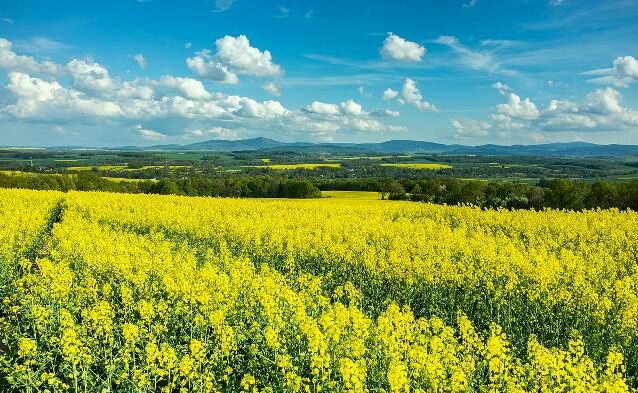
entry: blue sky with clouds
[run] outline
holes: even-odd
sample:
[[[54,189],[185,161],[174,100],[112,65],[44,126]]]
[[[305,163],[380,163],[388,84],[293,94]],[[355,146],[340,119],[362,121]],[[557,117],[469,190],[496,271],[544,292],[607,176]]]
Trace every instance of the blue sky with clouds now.
[[[167,0],[121,0],[106,2],[66,1],[63,6],[51,1],[1,0],[0,5],[0,145],[84,145],[107,146],[197,142],[208,139],[235,139],[263,136],[285,141],[379,141],[391,139],[412,139],[465,144],[497,143],[504,144],[583,140],[604,143],[638,143],[638,3],[634,0],[600,1],[567,0],[363,1],[321,1],[191,0],[179,3]]]

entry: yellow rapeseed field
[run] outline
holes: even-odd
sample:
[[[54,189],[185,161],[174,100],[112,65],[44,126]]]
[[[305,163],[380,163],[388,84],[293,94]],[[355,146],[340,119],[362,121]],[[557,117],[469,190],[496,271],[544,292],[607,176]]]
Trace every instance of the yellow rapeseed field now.
[[[380,166],[391,167],[395,167],[413,169],[427,169],[431,170],[448,169],[452,168],[452,166],[447,164],[433,163],[385,163]]]
[[[613,210],[580,212],[487,210],[405,202],[347,199],[295,200],[221,199],[99,193],[60,193],[4,190],[0,192],[0,296],[0,392],[382,392],[391,393],[460,392],[633,392],[638,384],[638,213]]]

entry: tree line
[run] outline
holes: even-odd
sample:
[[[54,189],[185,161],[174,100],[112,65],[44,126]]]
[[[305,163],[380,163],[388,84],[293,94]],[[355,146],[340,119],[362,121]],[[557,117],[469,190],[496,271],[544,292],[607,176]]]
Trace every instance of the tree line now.
[[[638,180],[617,183],[605,181],[585,182],[562,178],[548,180],[542,179],[535,184],[494,181],[466,180],[451,178],[420,179],[356,178],[327,179],[323,178],[293,178],[269,175],[249,175],[231,174],[224,176],[193,176],[166,178],[156,181],[151,180],[129,181],[113,181],[92,172],[83,172],[76,175],[59,174],[55,175],[33,173],[12,175],[0,173],[0,188],[24,188],[40,190],[81,191],[101,191],[127,193],[166,194],[192,196],[273,198],[321,198],[321,190],[360,191],[376,191],[381,193],[383,199],[404,200],[452,205],[461,204],[470,204],[486,208],[535,209],[552,208],[574,210],[601,208],[614,208],[638,210]]]
[[[398,200],[407,200],[445,204],[470,204],[487,208],[536,209],[551,208],[573,210],[579,210],[601,208],[614,208],[638,210],[638,180],[614,183],[606,181],[585,182],[561,178],[550,180],[542,179],[536,184],[489,181],[481,181],[437,178],[429,180],[386,180],[379,183],[383,198]]]
[[[131,181],[115,181],[107,179],[91,172],[83,172],[76,175],[55,175],[31,173],[27,175],[11,175],[0,173],[0,188],[23,188],[39,190],[80,191],[98,191],[128,193],[165,194],[196,196],[223,197],[285,198],[313,198],[322,197],[319,189],[306,179],[291,179],[273,176],[250,176],[238,175],[226,177],[209,177],[197,176],[181,178],[165,178],[158,181],[149,180]]]

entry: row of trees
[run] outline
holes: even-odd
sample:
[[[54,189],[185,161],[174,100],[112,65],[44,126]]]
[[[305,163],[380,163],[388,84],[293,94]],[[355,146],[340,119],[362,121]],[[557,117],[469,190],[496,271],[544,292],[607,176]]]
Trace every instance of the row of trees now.
[[[541,180],[535,185],[524,183],[468,181],[453,179],[438,179],[429,180],[404,180],[398,181],[390,180],[382,181],[380,185],[382,195],[388,199],[422,201],[426,202],[452,204],[471,204],[488,208],[522,208],[541,209],[546,207],[559,209],[578,210],[598,208],[616,208],[638,210],[638,180],[629,182],[613,183],[605,181],[598,181],[591,183],[565,179]]]
[[[115,181],[104,178],[92,172],[83,172],[76,175],[43,175],[39,174],[19,175],[9,175],[0,173],[0,188],[24,188],[40,190],[81,191],[106,191],[111,192],[134,193],[169,194],[195,196],[228,197],[283,198],[314,198],[321,197],[321,191],[306,179],[290,179],[272,176],[237,176],[218,178],[204,177],[168,178],[157,181]]]
[[[638,210],[638,180],[619,183],[600,181],[591,183],[566,179],[542,180],[535,184],[494,181],[490,182],[444,178],[428,179],[321,179],[291,178],[269,175],[244,175],[234,174],[220,177],[206,176],[189,176],[177,178],[167,178],[156,181],[113,181],[91,172],[85,172],[75,175],[45,175],[39,174],[17,175],[0,174],[0,188],[24,188],[44,190],[78,191],[102,191],[132,193],[170,194],[194,196],[271,198],[321,198],[321,190],[364,191],[380,191],[383,199],[407,200],[445,204],[471,204],[487,208],[508,208],[541,209],[545,207],[574,210],[616,207],[622,209]]]

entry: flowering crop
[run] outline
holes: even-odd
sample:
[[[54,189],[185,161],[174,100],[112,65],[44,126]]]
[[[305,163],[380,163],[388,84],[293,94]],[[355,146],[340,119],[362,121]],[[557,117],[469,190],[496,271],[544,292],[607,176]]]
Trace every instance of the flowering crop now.
[[[638,213],[613,210],[580,212],[483,211],[469,207],[452,207],[380,201],[316,200],[240,200],[98,193],[59,194],[9,190],[0,192],[0,215],[13,224],[1,228],[2,261],[7,266],[0,326],[0,391],[242,392],[629,392],[636,383],[638,350]]]

